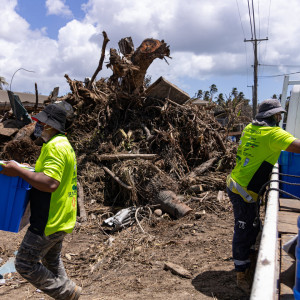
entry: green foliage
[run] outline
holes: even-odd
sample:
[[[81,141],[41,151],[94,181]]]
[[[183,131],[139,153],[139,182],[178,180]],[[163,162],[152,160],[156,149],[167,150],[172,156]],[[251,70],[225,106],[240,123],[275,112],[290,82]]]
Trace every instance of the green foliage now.
[[[203,96],[203,100],[212,101],[216,104],[215,112],[218,116],[218,118],[224,118],[227,123],[226,127],[227,127],[228,132],[232,130],[236,124],[243,123],[251,121],[252,112],[252,108],[249,104],[250,100],[245,98],[244,92],[239,92],[237,88],[234,87],[228,95],[224,95],[223,93],[219,93],[215,98],[214,95],[219,91],[214,83],[209,87],[209,91],[198,90],[197,97],[201,99]]]
[[[203,91],[202,90],[198,90],[197,94],[196,95],[197,98],[202,99],[203,95]]]

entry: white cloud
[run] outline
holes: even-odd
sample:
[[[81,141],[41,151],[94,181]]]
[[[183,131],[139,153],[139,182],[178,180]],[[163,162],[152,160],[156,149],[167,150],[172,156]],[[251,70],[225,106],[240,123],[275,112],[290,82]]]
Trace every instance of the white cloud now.
[[[47,94],[56,86],[60,86],[61,93],[66,93],[69,89],[63,76],[66,72],[71,78],[80,80],[93,74],[98,64],[103,40],[102,31],[106,31],[110,40],[107,48],[118,48],[118,40],[131,35],[136,49],[145,38],[153,37],[166,42],[170,47],[172,59],[168,65],[162,60],[155,60],[148,70],[153,79],[163,76],[178,85],[189,86],[188,81],[200,84],[205,80],[212,80],[223,77],[225,81],[236,76],[234,80],[238,80],[245,75],[248,68],[250,84],[252,84],[253,45],[249,42],[244,44],[244,38],[251,39],[250,26],[247,3],[238,1],[244,32],[243,32],[235,0],[188,0],[184,2],[177,0],[88,0],[81,6],[85,14],[82,20],[74,19],[59,29],[57,40],[49,39],[44,24],[38,30],[31,30],[30,24],[17,13],[18,0],[0,0],[1,11],[0,18],[0,76],[4,76],[9,81],[13,73],[20,67],[35,71],[35,73],[21,71],[15,76],[13,86],[21,91],[34,91],[34,82],[38,83],[42,91]],[[279,64],[280,68],[263,68],[264,75],[291,71],[281,65],[300,64],[299,46],[300,34],[300,24],[297,19],[300,14],[300,4],[299,0],[282,1],[276,0],[255,2],[257,38],[264,38],[268,36],[269,40],[259,43],[259,64]],[[46,0],[47,14],[72,17],[72,13],[65,0]],[[109,60],[107,55],[100,75],[105,77],[110,75],[104,64]],[[271,2],[271,7],[269,16],[269,6]],[[232,81],[232,86],[238,85]]]
[[[71,11],[67,5],[64,3],[67,1],[63,0],[46,0],[46,4],[47,12],[48,15],[59,15],[63,16],[72,17],[73,15]]]

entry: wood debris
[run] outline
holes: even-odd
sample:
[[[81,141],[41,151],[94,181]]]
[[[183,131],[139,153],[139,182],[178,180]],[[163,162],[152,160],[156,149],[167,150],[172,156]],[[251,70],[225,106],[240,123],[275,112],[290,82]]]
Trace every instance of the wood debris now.
[[[156,58],[163,59],[170,58],[170,48],[163,40],[145,39],[136,50],[130,36],[119,41],[119,50],[110,49],[109,62],[106,66],[114,73],[108,78],[95,79],[103,65],[106,45],[109,41],[107,34],[103,32],[104,39],[99,64],[89,83],[73,80],[66,74],[65,78],[69,84],[71,93],[57,99],[57,88],[52,94],[48,102],[53,98],[70,103],[76,113],[72,124],[69,128],[68,137],[75,150],[78,162],[79,198],[80,217],[84,220],[88,218],[83,209],[83,194],[86,199],[95,199],[98,203],[114,207],[121,207],[155,205],[175,218],[183,217],[193,210],[185,203],[187,195],[197,198],[203,191],[225,189],[226,172],[232,168],[236,149],[232,142],[227,141],[227,131],[216,121],[211,113],[187,102],[186,96],[173,86],[173,91],[166,94],[166,81],[161,79],[152,87],[146,88],[145,77],[148,68]],[[29,124],[18,132],[16,139],[7,142],[0,155],[2,159],[14,159],[20,162],[34,162],[38,157],[41,145],[33,137],[33,125]],[[203,201],[198,201],[206,210],[207,200],[212,198],[208,197]],[[159,92],[159,82],[163,82],[165,91]],[[215,203],[212,211],[220,204]],[[159,97],[153,97],[154,90]],[[180,94],[185,99],[180,101]],[[178,195],[184,195],[183,199]]]
[[[188,279],[192,278],[192,274],[187,270],[183,268],[183,267],[170,262],[165,262],[164,267],[164,269],[169,270],[174,274]]]

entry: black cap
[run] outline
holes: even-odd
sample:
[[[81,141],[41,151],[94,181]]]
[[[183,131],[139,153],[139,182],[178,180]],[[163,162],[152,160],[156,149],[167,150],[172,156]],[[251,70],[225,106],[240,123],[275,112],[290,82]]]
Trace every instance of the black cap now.
[[[49,105],[45,107],[45,109],[36,115],[32,117],[33,120],[42,122],[52,127],[62,133],[65,133],[66,115],[66,111],[60,107],[54,104],[49,104]]]

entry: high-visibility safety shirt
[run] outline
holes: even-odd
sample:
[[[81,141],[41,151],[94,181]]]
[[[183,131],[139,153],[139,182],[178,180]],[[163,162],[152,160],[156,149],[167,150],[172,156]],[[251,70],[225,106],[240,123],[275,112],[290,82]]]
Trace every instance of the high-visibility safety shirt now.
[[[33,222],[31,222],[32,228],[38,232],[44,229],[44,234],[47,236],[56,232],[61,231],[71,233],[75,225],[77,212],[77,165],[75,153],[66,136],[59,134],[51,138],[47,143],[43,144],[39,158],[36,162],[35,169],[36,172],[42,172],[46,175],[60,182],[59,186],[53,193],[48,193],[40,192],[36,190],[32,192],[31,206],[34,205],[31,209],[34,214],[33,218]]]
[[[286,149],[296,138],[292,135],[279,127],[260,126],[254,125],[252,123],[247,125],[243,131],[239,146],[237,152],[236,161],[236,165],[227,179],[227,185],[233,192],[241,195],[246,202],[252,202],[257,200],[257,195],[264,184],[269,180],[269,176],[280,155],[281,151]],[[242,188],[247,194],[251,196],[252,201],[249,201],[244,193],[239,189]]]

